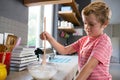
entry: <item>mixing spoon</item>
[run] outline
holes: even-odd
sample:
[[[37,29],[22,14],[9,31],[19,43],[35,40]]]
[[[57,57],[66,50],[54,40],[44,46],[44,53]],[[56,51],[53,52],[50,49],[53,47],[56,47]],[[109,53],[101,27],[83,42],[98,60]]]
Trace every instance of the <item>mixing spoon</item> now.
[[[44,52],[42,61],[42,65],[46,65],[46,37],[44,35],[45,40],[44,38]],[[44,33],[46,30],[46,16],[44,19]]]

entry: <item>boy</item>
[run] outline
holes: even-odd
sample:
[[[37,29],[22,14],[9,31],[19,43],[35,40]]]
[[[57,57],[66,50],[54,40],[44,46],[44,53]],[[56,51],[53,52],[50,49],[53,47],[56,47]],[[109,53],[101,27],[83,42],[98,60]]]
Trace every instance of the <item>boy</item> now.
[[[50,35],[46,32],[43,32],[40,36],[40,37],[42,40],[47,39],[51,44],[59,53],[64,54],[68,54],[76,52],[78,53],[78,58],[79,72],[76,78],[76,80],[111,80],[112,78],[109,72],[109,65],[112,52],[112,46],[110,38],[103,32],[104,30],[107,26],[109,22],[111,16],[111,12],[108,6],[103,2],[94,2],[86,6],[82,11],[82,18],[84,25],[84,29],[87,35],[81,38],[77,41],[68,46],[64,46],[60,44]]]

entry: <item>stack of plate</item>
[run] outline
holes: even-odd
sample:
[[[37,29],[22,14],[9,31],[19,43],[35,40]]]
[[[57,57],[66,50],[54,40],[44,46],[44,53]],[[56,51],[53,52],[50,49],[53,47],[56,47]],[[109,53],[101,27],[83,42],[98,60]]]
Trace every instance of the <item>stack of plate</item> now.
[[[28,64],[33,63],[31,62],[36,62],[38,60],[36,55],[34,53],[34,48],[17,48],[12,52],[11,59],[10,70],[20,71],[26,69]]]

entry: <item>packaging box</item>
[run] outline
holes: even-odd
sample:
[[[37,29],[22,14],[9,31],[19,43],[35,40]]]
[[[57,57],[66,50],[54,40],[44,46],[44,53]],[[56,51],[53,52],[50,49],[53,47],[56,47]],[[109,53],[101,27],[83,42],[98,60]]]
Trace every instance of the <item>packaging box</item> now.
[[[72,8],[69,6],[63,6],[62,8],[61,6],[61,11],[72,11]]]

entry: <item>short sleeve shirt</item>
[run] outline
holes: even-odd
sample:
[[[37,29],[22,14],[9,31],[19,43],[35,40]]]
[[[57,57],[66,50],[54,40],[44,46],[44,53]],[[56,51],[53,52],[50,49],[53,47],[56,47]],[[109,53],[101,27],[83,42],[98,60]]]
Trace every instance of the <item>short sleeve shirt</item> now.
[[[77,51],[78,55],[78,59],[79,69],[81,69],[89,59],[89,58],[93,57],[97,59],[99,62],[99,63],[96,67],[92,72],[88,78],[87,80],[111,80],[111,76],[109,72],[109,65],[112,52],[112,46],[110,38],[105,34],[104,34],[100,35],[100,36],[96,38],[92,38],[88,36],[85,36],[81,38],[77,41],[72,44],[73,48]]]

